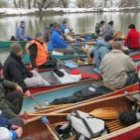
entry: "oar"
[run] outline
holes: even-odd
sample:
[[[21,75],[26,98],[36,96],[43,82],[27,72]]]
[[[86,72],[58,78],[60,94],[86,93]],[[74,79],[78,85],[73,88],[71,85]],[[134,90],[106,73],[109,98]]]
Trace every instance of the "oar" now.
[[[104,108],[100,108],[96,109],[89,113],[89,115],[94,116],[101,119],[106,119],[104,120],[108,119],[106,120],[111,119],[118,119],[119,117],[119,115],[115,108],[111,107],[102,107]],[[69,114],[71,113],[37,113],[33,114],[35,113],[29,114],[28,115],[25,111],[24,115],[25,113],[25,117],[30,116],[67,116]]]
[[[46,106],[34,107],[34,109],[38,111],[52,108],[57,108],[66,107],[74,104],[61,104],[59,105],[50,105]]]
[[[105,119],[105,120],[108,119],[106,120],[111,119],[118,119],[119,117],[119,115],[116,109],[112,107],[103,107],[105,108],[100,108],[96,109],[93,111],[89,113],[89,114],[98,118]]]
[[[26,119],[30,116],[48,116],[46,117],[53,116],[66,116],[70,113],[30,113],[24,112],[24,116]]]
[[[49,131],[53,136],[55,139],[55,140],[59,140],[62,139],[56,131],[51,125],[46,117],[42,116],[41,120],[43,124],[44,123],[45,124]]]
[[[40,106],[42,106],[42,105],[33,95],[29,96]]]
[[[128,93],[130,92],[125,91],[126,98],[133,102],[133,100],[134,102],[135,100],[140,107],[140,100],[139,102],[137,98],[135,98]]]

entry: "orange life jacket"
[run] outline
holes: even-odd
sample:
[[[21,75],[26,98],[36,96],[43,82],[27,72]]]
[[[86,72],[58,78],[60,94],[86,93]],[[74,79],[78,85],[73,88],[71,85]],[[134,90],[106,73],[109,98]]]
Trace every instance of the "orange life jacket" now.
[[[43,45],[38,42],[35,40],[34,40],[30,42],[27,48],[27,49],[30,55],[29,48],[32,44],[36,44],[37,48],[36,65],[39,66],[40,66],[46,62],[50,61],[49,60],[49,54],[47,49],[47,45],[45,42]]]

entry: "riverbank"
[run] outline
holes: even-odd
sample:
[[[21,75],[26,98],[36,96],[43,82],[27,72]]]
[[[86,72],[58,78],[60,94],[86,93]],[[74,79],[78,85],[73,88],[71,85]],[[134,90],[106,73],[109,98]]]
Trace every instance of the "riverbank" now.
[[[73,13],[84,13],[99,12],[118,12],[129,11],[133,11],[140,10],[140,7],[136,8],[137,7],[126,7],[124,8],[53,8],[43,9],[42,13],[55,14]],[[37,9],[29,9],[13,8],[0,8],[0,15],[5,16],[12,16],[25,15],[40,14],[39,10]]]

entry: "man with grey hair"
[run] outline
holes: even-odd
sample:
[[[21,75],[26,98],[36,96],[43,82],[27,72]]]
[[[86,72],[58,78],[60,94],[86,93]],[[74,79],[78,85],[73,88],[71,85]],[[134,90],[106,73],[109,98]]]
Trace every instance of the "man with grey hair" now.
[[[13,81],[19,84],[22,88],[25,96],[30,96],[31,94],[28,88],[28,87],[45,86],[49,85],[49,83],[42,78],[36,71],[29,72],[24,64],[22,60],[23,51],[21,45],[19,43],[15,42],[13,44],[12,42],[11,48],[11,52],[9,56],[5,62],[4,65],[4,75],[7,80]]]
[[[101,63],[100,68],[101,73],[104,83],[109,86],[113,88],[118,89],[124,87],[124,86],[133,84],[135,78],[135,74],[136,68],[135,64],[129,56],[123,53],[123,47],[121,43],[120,42],[116,42],[113,46],[113,50],[104,57]]]

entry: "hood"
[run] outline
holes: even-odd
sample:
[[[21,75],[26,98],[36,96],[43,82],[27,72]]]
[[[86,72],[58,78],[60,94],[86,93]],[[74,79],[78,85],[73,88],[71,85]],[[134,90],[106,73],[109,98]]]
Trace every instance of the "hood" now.
[[[107,29],[113,28],[113,26],[109,24],[106,26],[106,30]]]
[[[103,40],[98,40],[95,46],[97,48],[103,47],[107,47],[108,49],[112,49],[112,46],[107,42]]]

